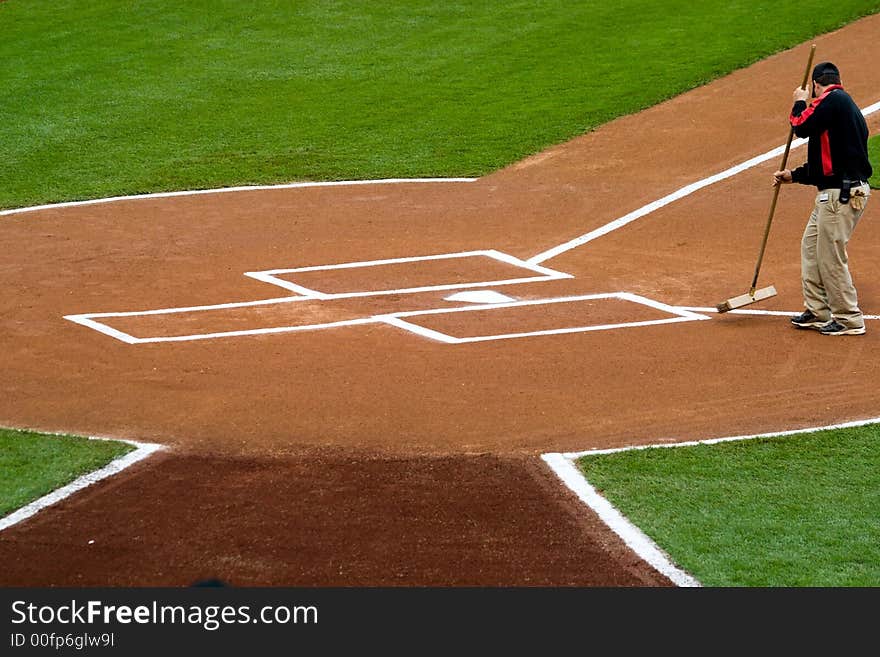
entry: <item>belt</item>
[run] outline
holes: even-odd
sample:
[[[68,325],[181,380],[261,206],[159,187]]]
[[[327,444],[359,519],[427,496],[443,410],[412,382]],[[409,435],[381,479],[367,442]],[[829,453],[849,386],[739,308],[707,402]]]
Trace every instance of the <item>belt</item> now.
[[[822,192],[831,190],[836,189],[842,189],[847,188],[851,189],[856,188],[862,186],[868,186],[870,182],[857,180],[858,181],[852,181],[844,180],[841,187],[819,188],[819,191]]]
[[[844,205],[848,204],[850,200],[850,193],[853,188],[858,188],[868,183],[864,183],[860,180],[853,180],[843,179],[840,193],[839,202]]]

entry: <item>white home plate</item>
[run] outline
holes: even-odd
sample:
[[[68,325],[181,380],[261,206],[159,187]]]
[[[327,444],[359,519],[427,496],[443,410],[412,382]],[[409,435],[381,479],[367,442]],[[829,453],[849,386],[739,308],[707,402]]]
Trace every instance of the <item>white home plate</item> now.
[[[515,301],[513,298],[497,292],[489,290],[476,290],[474,291],[465,291],[453,294],[449,297],[445,297],[445,301],[454,301],[474,303],[501,303]]]

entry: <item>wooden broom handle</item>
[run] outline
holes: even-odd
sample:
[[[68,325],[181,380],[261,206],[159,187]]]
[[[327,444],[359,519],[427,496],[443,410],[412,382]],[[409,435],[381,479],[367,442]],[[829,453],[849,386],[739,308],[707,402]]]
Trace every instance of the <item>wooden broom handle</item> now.
[[[766,246],[778,198],[781,183],[774,184],[774,190],[771,205],[755,270],[750,289],[750,296],[754,295],[756,290],[758,277]],[[814,43],[811,48],[801,87],[801,89],[805,89],[808,83],[816,46]],[[792,126],[789,131],[788,137],[781,164],[778,170],[784,170],[786,166],[794,133],[794,127]]]

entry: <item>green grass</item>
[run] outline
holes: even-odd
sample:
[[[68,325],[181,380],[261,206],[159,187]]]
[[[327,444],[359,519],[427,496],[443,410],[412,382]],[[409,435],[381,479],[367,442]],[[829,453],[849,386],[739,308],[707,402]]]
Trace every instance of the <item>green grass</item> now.
[[[880,135],[876,135],[876,136],[869,138],[869,156],[873,170],[873,175],[869,181],[873,189],[880,189]]]
[[[101,440],[91,440],[83,437],[47,435],[30,431],[0,429],[0,518],[84,474],[96,470],[118,457],[134,450],[132,446],[121,442]]]
[[[578,463],[592,485],[660,546],[683,568],[706,586],[875,587],[880,585],[880,424],[856,428],[710,445],[629,451],[581,458]]]
[[[878,0],[791,0],[761,1],[622,0],[612,3],[529,0],[502,2],[391,0],[379,3],[348,0],[241,2],[237,0],[170,2],[159,0],[8,0],[0,4],[0,208],[132,193],[287,181],[485,174],[624,114],[631,113],[879,9]]]

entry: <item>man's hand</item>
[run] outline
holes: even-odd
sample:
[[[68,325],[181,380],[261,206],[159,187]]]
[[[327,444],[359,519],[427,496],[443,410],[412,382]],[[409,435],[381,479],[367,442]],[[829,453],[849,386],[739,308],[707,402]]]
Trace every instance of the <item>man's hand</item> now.
[[[782,170],[774,172],[773,177],[773,185],[776,186],[782,184],[789,184],[793,182],[791,170],[787,169]]]
[[[799,87],[794,90],[793,95],[793,102],[803,101],[808,103],[811,96],[810,88],[803,89]]]

